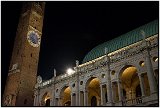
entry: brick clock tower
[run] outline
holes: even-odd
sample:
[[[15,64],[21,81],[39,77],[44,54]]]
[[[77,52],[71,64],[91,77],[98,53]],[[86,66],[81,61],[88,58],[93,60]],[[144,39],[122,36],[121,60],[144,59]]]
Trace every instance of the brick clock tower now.
[[[39,56],[41,38],[42,34],[43,21],[45,4],[44,2],[24,2],[19,22],[15,39],[14,46],[11,59],[10,64],[8,75],[4,92],[3,96],[2,105],[5,106],[33,106],[34,98],[34,85],[35,87],[37,73]]]

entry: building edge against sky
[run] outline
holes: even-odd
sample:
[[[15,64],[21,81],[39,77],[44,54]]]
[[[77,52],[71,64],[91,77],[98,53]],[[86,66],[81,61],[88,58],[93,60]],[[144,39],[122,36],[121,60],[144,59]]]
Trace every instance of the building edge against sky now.
[[[76,61],[76,67],[74,67],[74,71],[71,75],[67,74],[67,73],[56,77],[56,70],[54,70],[54,76],[50,79],[46,81],[42,81],[42,77],[38,76],[37,83],[35,87],[35,92],[34,105],[37,106],[158,106],[158,86],[159,82],[158,52],[158,19],[151,22],[129,32],[114,39],[99,45],[91,50],[85,57],[82,64]]]

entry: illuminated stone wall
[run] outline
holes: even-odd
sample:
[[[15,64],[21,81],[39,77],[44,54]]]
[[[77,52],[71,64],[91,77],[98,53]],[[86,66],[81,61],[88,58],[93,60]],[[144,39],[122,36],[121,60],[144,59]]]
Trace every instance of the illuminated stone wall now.
[[[135,105],[145,106],[158,103],[158,97],[156,89],[155,89],[159,82],[155,82],[148,79],[148,71],[153,70],[154,80],[156,81],[158,70],[157,72],[158,66],[158,35],[154,35],[146,39],[149,43],[149,47],[150,59],[151,65],[149,66],[146,58],[147,57],[147,50],[145,44],[141,41],[108,54],[110,61],[109,63],[105,55],[101,57],[84,64],[78,65],[78,67],[74,67],[75,71],[76,72],[71,75],[64,74],[60,76],[54,77],[47,81],[37,84],[35,89],[35,93],[40,93],[36,97],[39,97],[39,101],[35,98],[35,106],[39,106],[43,99],[43,95],[47,92],[49,92],[51,96],[51,101],[50,106],[65,106],[65,102],[71,99],[71,106],[91,106],[94,102],[98,106],[130,106]],[[70,95],[65,96],[63,95],[65,87],[69,87],[71,91]],[[91,101],[93,96],[97,97],[96,98],[96,102]],[[153,82],[154,86],[149,84]],[[112,86],[108,86],[109,83]],[[110,74],[107,73],[110,72]]]

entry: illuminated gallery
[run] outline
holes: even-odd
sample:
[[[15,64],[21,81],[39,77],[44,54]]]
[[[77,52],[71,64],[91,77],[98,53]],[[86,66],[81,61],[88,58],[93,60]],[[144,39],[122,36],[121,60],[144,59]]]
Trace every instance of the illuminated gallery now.
[[[54,70],[54,75],[51,79],[44,81],[41,76],[36,77],[37,67],[37,61],[39,56],[40,40],[41,40],[44,10],[44,3],[39,4],[33,3],[27,5],[31,8],[25,8],[23,9],[18,28],[17,37],[17,43],[22,45],[15,45],[10,66],[7,83],[5,89],[3,100],[3,105],[10,106],[25,106],[26,104],[31,105],[31,103],[35,106],[143,106],[158,105],[158,79],[159,74],[158,61],[158,20],[155,20],[147,24],[141,26],[129,32],[111,40],[103,43],[97,46],[90,51],[84,58],[82,64],[79,64],[79,61],[75,61],[76,66],[71,69],[68,69],[66,73],[58,76],[56,76],[56,70]],[[33,73],[28,74],[28,70],[26,68],[28,64],[35,66],[31,68]],[[36,55],[34,59],[30,58],[29,54]],[[27,36],[25,38],[21,38],[22,34]],[[28,78],[36,79],[34,80],[28,80]],[[27,24],[25,25],[22,29],[22,24]],[[23,60],[20,60],[22,56]],[[23,86],[27,84],[27,87]],[[28,60],[28,62],[23,62]]]

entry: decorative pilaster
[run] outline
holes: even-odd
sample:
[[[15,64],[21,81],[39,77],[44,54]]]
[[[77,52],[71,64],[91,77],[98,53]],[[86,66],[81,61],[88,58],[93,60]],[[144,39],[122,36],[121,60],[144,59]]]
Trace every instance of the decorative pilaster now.
[[[38,88],[37,93],[37,99],[36,106],[40,106],[40,88]]]
[[[145,33],[144,31],[141,31],[141,33],[143,37],[143,42],[145,45],[146,49],[145,56],[145,60],[147,71],[147,75],[149,80],[150,90],[151,94],[153,94],[157,92],[157,88],[156,81],[154,77],[153,67],[151,61],[150,57],[151,59],[149,47],[146,40],[144,39],[146,38]]]
[[[79,106],[79,93],[80,95],[79,90],[79,75],[78,68],[79,62],[80,61],[76,60],[76,68],[77,78],[77,82],[76,95],[76,106]]]
[[[106,76],[107,80],[107,90],[108,102],[112,107],[113,103],[112,94],[111,84],[110,71],[110,59],[107,53],[108,53],[108,49],[106,47],[105,49],[105,53],[106,55],[105,60],[107,63],[106,67],[107,65],[107,78]]]
[[[118,88],[119,100],[120,101],[122,101],[122,96],[123,98],[122,94],[123,96],[122,92],[122,88],[121,81],[119,79],[117,82]]]
[[[37,94],[35,92],[34,97],[34,106],[38,106],[36,105],[37,101]]]
[[[53,92],[52,90],[53,94],[52,101],[53,99],[52,104],[53,105],[55,106],[56,104],[55,91],[55,87],[56,75],[56,69],[54,69],[54,75],[52,79],[53,79]]]
[[[144,79],[142,75],[140,74],[138,74],[139,78],[140,84],[141,89],[142,97],[145,96],[144,81]]]
[[[100,85],[101,95],[101,106],[103,106],[103,85]]]
[[[79,106],[81,106],[81,92],[79,90]]]
[[[88,94],[87,90],[84,90],[84,106],[88,106]]]
[[[73,106],[73,94],[71,92],[71,106]]]

